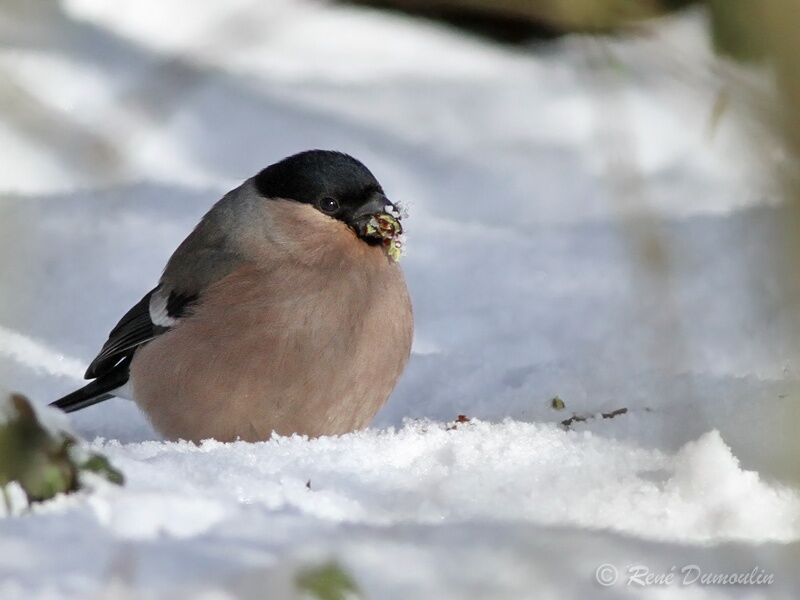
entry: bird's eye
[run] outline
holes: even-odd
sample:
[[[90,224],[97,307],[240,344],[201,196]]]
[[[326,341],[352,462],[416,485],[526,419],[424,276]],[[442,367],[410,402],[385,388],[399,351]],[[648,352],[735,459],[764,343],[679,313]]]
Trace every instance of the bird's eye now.
[[[319,206],[322,211],[326,213],[330,214],[334,213],[339,210],[340,206],[338,201],[334,198],[330,197],[324,197],[319,202]]]

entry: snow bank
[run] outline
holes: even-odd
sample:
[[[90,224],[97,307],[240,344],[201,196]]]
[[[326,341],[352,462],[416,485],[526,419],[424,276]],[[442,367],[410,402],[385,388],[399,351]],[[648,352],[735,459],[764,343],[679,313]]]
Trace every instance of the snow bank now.
[[[3,597],[17,597],[16,588],[37,595],[55,584],[59,596],[80,597],[117,585],[162,598],[178,589],[195,596],[201,590],[230,594],[288,585],[297,569],[333,558],[342,562],[371,597],[392,598],[411,593],[440,598],[460,598],[484,587],[496,596],[523,597],[529,584],[581,597],[598,591],[593,572],[602,563],[613,562],[623,572],[627,565],[693,564],[700,557],[705,568],[735,568],[747,559],[774,569],[781,565],[768,544],[798,539],[800,503],[797,493],[760,481],[757,474],[742,470],[717,432],[710,432],[671,455],[590,434],[564,431],[556,426],[508,421],[496,424],[473,422],[454,427],[430,422],[410,423],[398,430],[369,431],[312,441],[295,435],[258,444],[206,442],[202,444],[146,442],[131,444],[97,441],[92,449],[105,453],[127,476],[126,487],[102,486],[92,494],[65,497],[36,508],[33,514],[5,525],[0,550],[15,548],[14,575],[0,586]],[[725,539],[762,543],[761,551],[727,545]],[[782,590],[794,580],[789,569],[780,572]],[[110,555],[87,563],[83,557],[112,550]],[[42,568],[52,573],[42,581]],[[733,550],[738,559],[724,558]],[[74,550],[63,555],[65,544]]]
[[[0,354],[4,355],[23,366],[36,372],[58,377],[68,377],[78,382],[82,380],[82,371],[86,371],[82,363],[76,359],[66,357],[62,354],[27,336],[4,327],[0,327]]]
[[[312,439],[296,436],[255,444],[241,443],[225,444],[209,440],[198,446],[187,443],[96,444],[96,449],[108,454],[132,478],[132,489],[114,494],[123,497],[106,503],[94,498],[93,505],[100,522],[122,524],[115,532],[123,537],[152,538],[162,532],[185,536],[186,520],[198,525],[194,536],[218,523],[227,506],[259,506],[272,511],[296,511],[324,521],[389,526],[401,523],[435,524],[440,522],[501,521],[570,525],[623,532],[645,539],[696,541],[747,539],[754,541],[792,541],[799,537],[800,498],[793,491],[759,481],[758,473],[742,470],[717,431],[709,433],[670,456],[588,433],[566,432],[554,426],[507,421],[501,424],[473,422],[452,428],[433,423],[411,423],[399,430],[360,432],[336,438]],[[161,500],[161,511],[150,510],[150,494],[161,492],[172,479],[181,496]],[[141,489],[144,498],[131,492]]]

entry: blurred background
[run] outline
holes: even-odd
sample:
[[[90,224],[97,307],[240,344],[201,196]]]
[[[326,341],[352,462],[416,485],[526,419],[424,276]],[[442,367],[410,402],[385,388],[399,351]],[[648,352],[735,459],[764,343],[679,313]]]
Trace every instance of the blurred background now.
[[[218,197],[266,165],[292,153],[313,147],[343,150],[363,160],[409,213],[406,268],[418,321],[410,370],[376,425],[398,425],[408,418],[452,419],[460,413],[491,420],[555,421],[624,408],[629,412],[596,426],[604,433],[671,450],[711,428],[720,429],[743,465],[783,479],[795,477],[794,425],[798,375],[797,262],[798,39],[792,25],[798,3],[788,0],[603,0],[468,0],[337,2],[295,0],[208,2],[5,0],[0,7],[0,381],[44,403],[71,389],[119,316],[151,287],[170,252]],[[155,435],[130,404],[114,400],[114,409],[92,409],[75,416],[80,432],[132,441]],[[565,402],[566,412],[554,410],[554,396]]]

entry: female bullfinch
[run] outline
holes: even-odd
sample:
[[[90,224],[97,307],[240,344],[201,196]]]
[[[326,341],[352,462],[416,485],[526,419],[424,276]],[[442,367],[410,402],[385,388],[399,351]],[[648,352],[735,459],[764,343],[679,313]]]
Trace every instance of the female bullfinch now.
[[[70,413],[117,395],[134,399],[160,433],[170,439],[265,440],[272,434],[338,435],[367,426],[391,393],[409,358],[413,329],[411,302],[396,255],[401,217],[372,173],[360,162],[343,153],[315,150],[297,154],[266,168],[218,201],[172,255],[157,286],[124,315],[85,374],[91,383],[52,404]]]

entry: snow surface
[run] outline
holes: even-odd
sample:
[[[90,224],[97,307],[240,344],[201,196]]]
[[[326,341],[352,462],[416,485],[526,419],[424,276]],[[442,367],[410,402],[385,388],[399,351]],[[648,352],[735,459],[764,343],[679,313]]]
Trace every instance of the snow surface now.
[[[704,40],[702,15],[693,13],[661,23],[647,36],[601,46],[612,57],[598,64],[597,41],[570,38],[548,47],[507,48],[402,16],[305,0],[189,2],[71,0],[12,4],[0,10],[1,104],[17,118],[0,118],[0,386],[23,391],[41,405],[72,389],[119,316],[153,286],[170,252],[217,197],[267,164],[304,148],[337,148],[361,158],[409,213],[406,270],[418,324],[409,370],[371,430],[331,439],[281,438],[258,444],[163,443],[131,403],[116,399],[74,415],[71,426],[126,474],[125,488],[104,485],[36,507],[32,514],[0,520],[0,598],[175,597],[290,598],[296,569],[334,557],[372,598],[569,598],[638,596],[644,589],[622,583],[603,589],[594,578],[599,565],[646,565],[655,573],[697,563],[705,572],[774,572],[773,586],[654,586],[645,591],[656,598],[792,597],[799,585],[800,494],[792,485],[799,326],[781,304],[785,280],[772,255],[788,215],[748,163],[751,134],[725,115],[711,127],[722,81]],[[596,416],[565,431],[558,423],[574,414]],[[707,78],[682,67],[708,62]],[[621,408],[629,412],[605,420],[598,415]],[[551,408],[555,395],[567,404],[562,412]],[[461,413],[473,421],[448,426]]]

